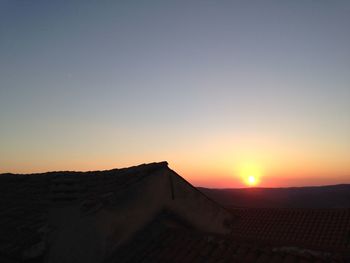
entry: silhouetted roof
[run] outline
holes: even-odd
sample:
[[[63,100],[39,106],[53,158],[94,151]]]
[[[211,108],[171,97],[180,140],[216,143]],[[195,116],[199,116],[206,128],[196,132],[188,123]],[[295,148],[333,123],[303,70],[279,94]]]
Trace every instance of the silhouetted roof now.
[[[78,200],[97,199],[103,199],[105,195],[112,191],[116,191],[126,188],[131,184],[161,169],[167,168],[167,162],[161,162],[159,163],[144,164],[127,168],[102,171],[84,172],[73,172],[67,171],[30,174],[0,174],[0,262],[18,262],[23,258],[23,254],[34,246],[38,247],[38,251],[45,248],[44,243],[48,233],[48,209],[52,206],[73,202]]]
[[[310,251],[298,248],[274,246],[266,245],[252,241],[243,241],[232,237],[228,235],[224,236],[198,232],[192,229],[188,229],[181,227],[170,227],[163,224],[158,219],[153,222],[135,236],[132,241],[118,249],[106,262],[107,263],[166,262],[172,263],[195,262],[222,263],[226,262],[265,263],[281,263],[336,262],[346,262],[341,255]]]
[[[234,222],[232,234],[236,237],[252,240],[258,240],[267,242],[274,244],[303,247],[313,249],[331,251],[350,251],[350,209],[280,209],[268,208],[264,209],[260,208],[247,208],[245,209],[231,209],[234,214],[238,215],[239,219]]]
[[[168,224],[163,220],[156,219],[131,239],[131,241],[118,249],[108,262],[291,262],[346,262],[345,257],[349,257],[350,245],[350,209],[317,210],[303,209],[232,209],[231,212],[240,219],[233,221],[231,234],[223,236],[200,232],[178,223]],[[0,262],[21,262],[24,253],[33,253],[42,257],[49,231],[48,220],[48,208],[57,205],[62,205],[79,200],[88,205],[87,200],[96,200],[103,205],[110,192],[114,192],[128,188],[132,184],[150,175],[167,168],[167,162],[161,162],[105,171],[83,172],[54,172],[39,174],[24,175],[4,174],[0,176]]]

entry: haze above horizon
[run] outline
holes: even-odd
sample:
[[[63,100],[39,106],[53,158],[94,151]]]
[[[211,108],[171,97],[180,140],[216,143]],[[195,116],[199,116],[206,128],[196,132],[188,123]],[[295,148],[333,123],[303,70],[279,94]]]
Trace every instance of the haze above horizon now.
[[[167,160],[170,166],[191,183],[205,187],[242,187],[247,177],[253,186],[257,181],[261,187],[297,186],[350,183],[350,15],[350,2],[346,1],[149,1],[108,1],[103,3],[90,1],[38,1],[0,0],[0,172],[26,173],[59,170],[90,170],[118,168],[155,161]]]

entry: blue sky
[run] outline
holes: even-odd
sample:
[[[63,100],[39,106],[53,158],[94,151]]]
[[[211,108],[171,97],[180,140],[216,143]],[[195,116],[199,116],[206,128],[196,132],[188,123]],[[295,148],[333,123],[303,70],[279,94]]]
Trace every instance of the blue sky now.
[[[66,169],[73,170],[106,169],[165,159],[188,179],[199,184],[215,185],[217,174],[224,178],[238,175],[230,167],[236,167],[241,162],[258,162],[272,176],[303,171],[303,177],[332,181],[335,176],[342,175],[333,182],[349,181],[350,169],[350,31],[350,3],[346,1],[89,1],[2,1],[0,3],[0,172],[28,172]],[[204,172],[208,180],[204,182],[199,178]]]

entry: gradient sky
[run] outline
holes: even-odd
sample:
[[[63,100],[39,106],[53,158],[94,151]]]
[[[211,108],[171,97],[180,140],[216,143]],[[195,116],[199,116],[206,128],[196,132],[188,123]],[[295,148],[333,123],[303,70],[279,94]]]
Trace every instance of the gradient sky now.
[[[255,167],[261,174],[261,186],[290,186],[350,183],[350,1],[218,1],[94,1],[0,0],[0,172],[41,172],[51,170],[87,170],[123,167],[147,162],[167,160],[172,168],[195,185],[215,187],[242,187],[240,172],[245,166]]]

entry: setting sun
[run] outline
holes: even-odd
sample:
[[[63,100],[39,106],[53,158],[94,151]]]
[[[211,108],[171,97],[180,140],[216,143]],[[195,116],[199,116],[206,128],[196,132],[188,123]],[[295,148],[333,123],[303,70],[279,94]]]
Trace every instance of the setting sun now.
[[[246,184],[250,186],[255,186],[258,182],[257,178],[255,176],[251,175],[246,179]]]
[[[249,163],[251,164],[246,164],[241,167],[239,172],[242,179],[245,185],[250,186],[255,186],[259,184],[262,173],[262,169],[256,165]]]

